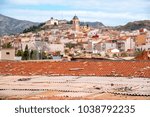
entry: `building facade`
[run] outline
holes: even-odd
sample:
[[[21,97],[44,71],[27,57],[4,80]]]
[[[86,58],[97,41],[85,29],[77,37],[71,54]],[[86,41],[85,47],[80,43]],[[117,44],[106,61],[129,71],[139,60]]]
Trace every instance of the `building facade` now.
[[[0,60],[15,60],[15,49],[13,48],[7,48],[5,49],[1,49],[0,52]]]

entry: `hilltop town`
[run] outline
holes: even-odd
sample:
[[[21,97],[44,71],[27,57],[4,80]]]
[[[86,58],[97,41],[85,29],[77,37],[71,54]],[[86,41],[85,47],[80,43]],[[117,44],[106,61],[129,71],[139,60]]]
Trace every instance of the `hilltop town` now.
[[[44,23],[25,29],[23,33],[12,35],[6,35],[1,37],[0,45],[1,49],[0,54],[0,81],[1,85],[0,92],[0,99],[36,99],[34,100],[43,99],[85,99],[89,100],[106,99],[145,99],[150,99],[150,61],[150,30],[143,28],[137,30],[129,31],[118,30],[114,28],[106,27],[100,24],[98,27],[94,27],[86,23],[80,23],[80,19],[75,15],[70,21],[64,20],[59,20],[52,18]]]
[[[25,29],[23,33],[18,34],[14,35],[7,35],[0,37],[1,43],[0,42],[1,48],[1,55],[0,59],[3,60],[45,60],[52,59],[56,60],[56,59],[68,61],[72,60],[83,59],[88,59],[92,58],[112,60],[134,60],[139,58],[141,60],[150,60],[150,54],[149,52],[150,48],[150,31],[146,29],[142,29],[130,31],[117,30],[112,28],[108,28],[103,26],[98,27],[100,28],[95,28],[84,23],[80,26],[80,19],[75,15],[70,21],[64,20],[59,20],[52,18],[44,23],[37,26],[30,27],[29,29]],[[139,57],[140,55],[144,55],[144,57]]]

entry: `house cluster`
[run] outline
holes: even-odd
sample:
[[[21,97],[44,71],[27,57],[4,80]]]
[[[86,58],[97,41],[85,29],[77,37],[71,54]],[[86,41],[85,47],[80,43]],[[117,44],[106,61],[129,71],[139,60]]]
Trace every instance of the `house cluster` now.
[[[36,55],[35,59],[39,59],[41,57],[38,57],[44,53],[44,57],[49,58],[47,57],[54,56],[59,56],[63,57],[67,56],[76,57],[89,57],[93,56],[100,57],[126,57],[131,56],[129,57],[134,57],[136,53],[137,52],[144,51],[142,50],[149,51],[150,49],[150,31],[145,29],[143,29],[132,31],[119,31],[102,27],[104,28],[94,28],[89,26],[85,24],[84,26],[80,26],[80,21],[78,17],[74,16],[70,23],[65,20],[59,20],[52,18],[48,21],[46,22],[41,31],[35,32],[22,33],[20,34],[0,37],[1,42],[0,43],[1,47],[0,57],[6,55],[5,56],[9,55],[13,56],[9,53],[14,52],[14,51],[9,48],[10,49],[4,48],[6,49],[2,48],[5,45],[7,48],[7,44],[12,44],[10,45],[14,48],[16,56],[18,51],[25,51],[26,46],[28,46],[28,48],[29,52],[34,51]]]

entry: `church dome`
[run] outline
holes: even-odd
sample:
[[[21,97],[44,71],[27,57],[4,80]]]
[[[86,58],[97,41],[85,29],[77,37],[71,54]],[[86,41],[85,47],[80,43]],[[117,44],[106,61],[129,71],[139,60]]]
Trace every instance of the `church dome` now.
[[[78,21],[79,18],[75,15],[73,18],[74,20],[77,19]]]

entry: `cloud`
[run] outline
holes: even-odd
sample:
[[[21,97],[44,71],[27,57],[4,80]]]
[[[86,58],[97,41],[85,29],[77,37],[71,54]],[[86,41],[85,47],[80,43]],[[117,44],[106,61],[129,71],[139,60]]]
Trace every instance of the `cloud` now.
[[[150,1],[148,0],[6,0],[8,4],[9,3],[19,5],[61,5],[74,7],[87,8],[88,6],[88,9],[93,8],[108,7],[112,7],[110,8],[114,7],[114,9],[121,8],[119,7],[124,8],[126,8],[131,7],[129,8],[136,7],[143,7],[148,6],[150,5]]]
[[[81,21],[100,21],[107,25],[117,25],[115,24],[124,20],[129,21],[140,20],[144,19],[143,20],[148,18],[148,14],[132,14],[127,12],[125,13],[112,13],[97,11],[98,12],[92,11],[83,11],[79,10],[75,11],[74,10],[70,11],[65,11],[67,10],[62,11],[48,10],[28,10],[16,9],[12,9],[10,13],[10,15],[11,15],[19,19],[30,20],[34,21],[41,22],[48,20],[51,16],[52,17],[56,18],[61,19],[65,18],[63,19],[71,20],[74,15],[77,14]],[[128,22],[123,22],[126,23]],[[8,14],[8,11],[7,12]]]
[[[95,12],[99,11],[104,12],[114,12],[114,13],[118,12],[122,13],[127,12],[139,13],[141,12],[146,13],[144,12],[149,12],[148,10],[150,7],[150,1],[148,0],[6,0],[8,4],[14,5],[18,5],[18,7],[25,6],[28,8],[30,5],[30,9],[32,5],[35,9],[40,7],[41,8],[45,8],[43,7],[47,6],[46,8],[50,10],[54,10],[58,9],[59,6],[61,10],[64,10],[64,7],[67,10],[80,10],[95,11]],[[63,8],[60,6],[64,6]],[[49,5],[49,9],[48,7]]]
[[[63,3],[66,2],[66,0],[54,0],[56,1],[50,0],[7,0],[9,4],[10,3],[13,4],[26,5],[48,5],[46,4],[51,5],[65,4]]]
[[[5,0],[5,7],[1,7],[4,9],[0,11],[1,12],[9,16],[16,17],[14,18],[29,20],[42,22],[47,20],[51,17],[54,17],[60,19],[65,18],[63,19],[71,20],[72,16],[73,17],[76,13],[82,21],[102,21],[104,24],[109,25],[125,24],[129,21],[140,20],[146,19],[150,19],[149,9],[150,7],[150,0]],[[59,8],[60,10],[57,9]],[[42,9],[44,10],[39,10]]]

